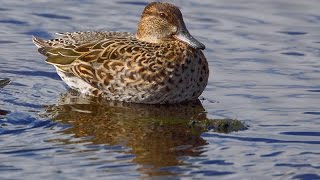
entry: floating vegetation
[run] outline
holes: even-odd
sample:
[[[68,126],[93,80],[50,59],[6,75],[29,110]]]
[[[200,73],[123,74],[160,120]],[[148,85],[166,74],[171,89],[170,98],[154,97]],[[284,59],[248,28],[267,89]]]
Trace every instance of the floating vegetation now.
[[[2,88],[9,84],[10,83],[10,79],[8,78],[4,78],[6,79],[0,79],[0,88]]]

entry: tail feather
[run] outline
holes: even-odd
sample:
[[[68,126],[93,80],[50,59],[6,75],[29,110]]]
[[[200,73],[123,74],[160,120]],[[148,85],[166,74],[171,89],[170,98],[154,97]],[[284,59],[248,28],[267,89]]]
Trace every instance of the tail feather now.
[[[32,39],[33,43],[38,47],[38,52],[42,54],[47,56],[47,53],[50,48],[50,46],[48,42],[47,41],[37,37],[33,36]]]
[[[48,47],[49,46],[47,42],[44,40],[40,38],[33,36],[32,39],[33,43],[39,48]]]

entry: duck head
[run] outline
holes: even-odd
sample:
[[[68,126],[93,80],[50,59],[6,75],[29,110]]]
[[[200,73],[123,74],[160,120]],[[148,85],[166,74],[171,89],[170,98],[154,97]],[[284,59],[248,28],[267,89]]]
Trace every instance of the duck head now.
[[[136,36],[139,40],[148,42],[153,43],[160,43],[164,41],[175,39],[179,41],[183,42],[187,44],[191,47],[195,49],[205,49],[204,45],[193,37],[189,32],[186,27],[180,10],[175,6],[169,3],[153,2],[146,6],[142,14],[141,19],[139,23],[137,32]]]

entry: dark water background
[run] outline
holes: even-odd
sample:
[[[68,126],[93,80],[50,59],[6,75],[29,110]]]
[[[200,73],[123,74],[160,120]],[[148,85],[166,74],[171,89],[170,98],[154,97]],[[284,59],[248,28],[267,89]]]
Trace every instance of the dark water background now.
[[[148,1],[113,1],[92,0],[48,1],[42,0],[24,1],[12,0],[8,1],[0,0],[0,78],[10,78],[12,83],[0,89],[0,179],[116,179],[149,177],[154,176],[169,178],[212,178],[211,176],[228,179],[320,179],[320,4],[318,0],[297,1],[293,0],[229,0],[203,0],[199,1],[183,0],[170,1],[181,7],[189,31],[207,46],[205,53],[210,65],[211,72],[208,86],[203,94],[204,100],[197,104],[163,107],[158,105],[154,107],[119,103],[103,103],[98,100],[75,96],[69,93],[52,66],[46,64],[31,41],[31,34],[49,39],[57,32],[88,30],[105,30],[134,32],[142,10]],[[207,119],[233,118],[249,124],[248,130],[226,133],[216,132],[213,124]]]

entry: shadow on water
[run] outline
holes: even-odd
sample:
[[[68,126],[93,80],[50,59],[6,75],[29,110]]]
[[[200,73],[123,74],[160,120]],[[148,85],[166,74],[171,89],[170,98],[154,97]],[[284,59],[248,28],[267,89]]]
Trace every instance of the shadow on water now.
[[[119,145],[129,147],[132,153],[135,157],[133,161],[141,166],[140,171],[151,176],[156,175],[170,175],[170,167],[179,166],[185,163],[178,158],[199,156],[204,152],[200,148],[208,143],[201,137],[201,133],[211,130],[222,133],[226,133],[246,129],[245,125],[239,121],[228,119],[221,119],[211,120],[206,117],[206,113],[200,101],[186,103],[175,105],[152,105],[132,104],[120,102],[106,102],[100,99],[80,96],[71,91],[61,96],[58,104],[47,106],[44,115],[60,123],[70,124],[71,128],[64,130],[63,133],[74,135],[76,138],[87,137],[92,137],[88,141],[94,144]],[[70,144],[75,142],[66,142],[64,139],[63,143]]]

